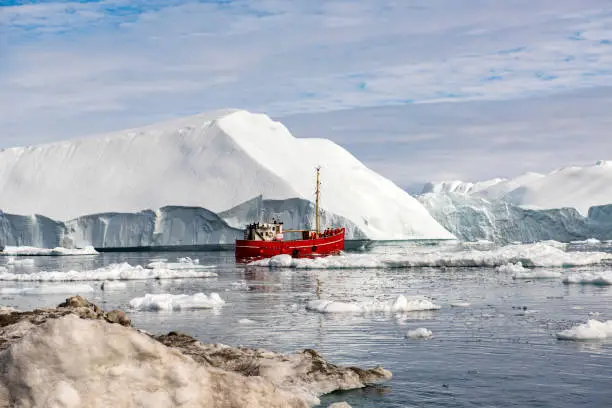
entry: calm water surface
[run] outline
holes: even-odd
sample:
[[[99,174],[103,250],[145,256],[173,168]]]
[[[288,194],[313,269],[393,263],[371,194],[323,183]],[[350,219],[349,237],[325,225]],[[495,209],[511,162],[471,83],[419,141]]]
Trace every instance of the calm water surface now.
[[[612,318],[612,288],[589,285],[564,285],[560,279],[514,280],[510,274],[497,272],[494,268],[423,268],[312,270],[278,269],[235,265],[232,252],[101,254],[91,257],[35,257],[34,265],[9,267],[12,272],[88,270],[120,262],[145,265],[155,258],[167,258],[171,263],[184,256],[199,259],[201,264],[216,265],[217,278],[140,281],[127,281],[127,288],[102,291],[99,282],[83,282],[96,288],[91,298],[105,309],[119,308],[128,312],[135,326],[153,332],[184,331],[203,341],[265,348],[276,351],[291,352],[304,348],[314,348],[333,363],[363,366],[382,365],[393,372],[393,379],[381,386],[332,394],[322,398],[323,406],[336,401],[346,401],[356,407],[612,407],[612,341],[570,342],[557,340],[555,333],[594,318],[604,321]],[[306,310],[306,302],[317,298],[317,286],[320,298],[349,302],[369,299],[390,300],[401,294],[429,296],[442,308],[437,311],[401,313],[349,314],[323,314]],[[151,293],[192,294],[218,292],[227,303],[221,309],[165,312],[129,310],[129,300]],[[24,309],[56,305],[69,295],[1,295],[0,303]],[[408,339],[405,332],[424,326],[433,332],[433,337],[425,340]],[[53,283],[0,282],[0,288],[37,287]],[[370,249],[373,254],[396,252],[403,244],[394,244]],[[456,302],[470,302],[469,307],[451,307]],[[251,319],[253,324],[240,324],[240,319]],[[0,257],[0,266],[7,262]]]

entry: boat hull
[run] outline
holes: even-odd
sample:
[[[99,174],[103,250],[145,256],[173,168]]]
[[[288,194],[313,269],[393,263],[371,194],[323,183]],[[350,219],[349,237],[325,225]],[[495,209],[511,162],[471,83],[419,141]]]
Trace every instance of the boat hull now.
[[[247,263],[256,260],[273,257],[277,255],[286,254],[296,258],[310,258],[338,254],[344,250],[345,234],[345,230],[343,229],[339,233],[323,237],[311,239],[280,241],[237,240],[236,241],[235,255],[237,263]]]

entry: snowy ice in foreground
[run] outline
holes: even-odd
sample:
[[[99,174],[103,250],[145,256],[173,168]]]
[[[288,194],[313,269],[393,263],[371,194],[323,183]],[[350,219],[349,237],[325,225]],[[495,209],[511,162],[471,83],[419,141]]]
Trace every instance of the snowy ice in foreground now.
[[[190,309],[209,309],[221,307],[226,303],[218,294],[213,292],[208,296],[202,293],[197,293],[193,295],[179,294],[181,295],[174,295],[166,293],[162,294],[147,294],[143,297],[135,298],[131,300],[129,304],[131,308],[138,310],[150,310],[154,311],[163,310],[168,311]]]
[[[434,334],[429,329],[425,328],[419,328],[414,330],[410,330],[406,333],[406,337],[412,339],[422,339],[431,337]]]
[[[429,300],[421,297],[410,298],[400,294],[395,300],[383,301],[374,300],[355,302],[344,302],[328,300],[315,300],[309,301],[306,307],[309,310],[324,313],[355,313],[392,312],[408,312],[413,311],[436,310],[440,309],[440,306],[436,305]]]
[[[0,267],[0,281],[92,281],[125,280],[164,279],[189,278],[202,278],[217,277],[217,273],[205,271],[157,269],[147,269],[139,265],[133,266],[127,263],[113,264],[93,270],[60,272],[58,271],[46,271],[27,274],[20,274],[5,272]]]
[[[557,338],[561,340],[572,340],[576,341],[595,340],[599,340],[608,338],[612,338],[612,320],[610,320],[603,322],[597,320],[591,319],[587,321],[587,323],[576,326],[558,333],[557,334]]]

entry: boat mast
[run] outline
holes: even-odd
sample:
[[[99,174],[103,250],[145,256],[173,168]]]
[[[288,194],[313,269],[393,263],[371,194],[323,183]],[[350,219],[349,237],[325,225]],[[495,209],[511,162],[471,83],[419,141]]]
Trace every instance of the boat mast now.
[[[319,166],[317,167],[316,168],[316,193],[315,210],[316,230],[317,234],[320,233],[320,223],[319,210],[320,188],[320,166]]]

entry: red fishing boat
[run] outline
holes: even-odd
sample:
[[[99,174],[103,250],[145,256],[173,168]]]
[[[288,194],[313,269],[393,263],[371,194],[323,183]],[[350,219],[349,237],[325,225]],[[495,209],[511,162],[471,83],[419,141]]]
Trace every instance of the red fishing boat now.
[[[235,251],[236,262],[245,263],[282,254],[286,254],[295,258],[314,257],[339,254],[344,249],[345,235],[345,228],[327,228],[321,231],[319,212],[320,180],[319,168],[316,168],[316,175],[315,225],[315,230],[283,230],[283,223],[278,219],[271,222],[247,224],[244,234],[244,239],[236,240]],[[284,233],[291,233],[298,234],[298,239],[284,240]]]

